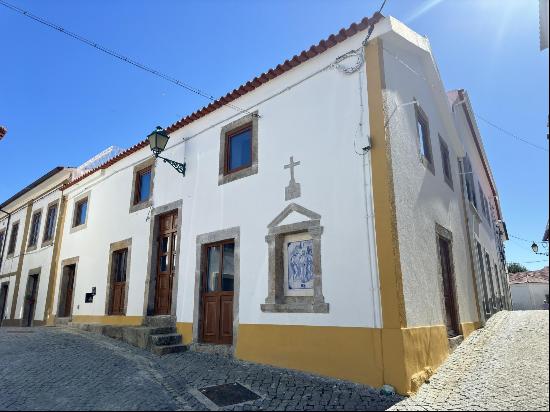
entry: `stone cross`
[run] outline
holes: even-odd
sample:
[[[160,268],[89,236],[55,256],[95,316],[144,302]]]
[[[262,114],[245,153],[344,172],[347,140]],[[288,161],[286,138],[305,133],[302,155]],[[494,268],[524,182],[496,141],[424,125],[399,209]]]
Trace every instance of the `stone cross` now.
[[[301,196],[301,189],[300,184],[295,181],[294,172],[294,168],[299,165],[300,165],[300,161],[294,162],[293,156],[291,156],[289,164],[284,165],[284,169],[290,169],[291,178],[289,184],[285,189],[285,199],[286,201],[297,198]]]

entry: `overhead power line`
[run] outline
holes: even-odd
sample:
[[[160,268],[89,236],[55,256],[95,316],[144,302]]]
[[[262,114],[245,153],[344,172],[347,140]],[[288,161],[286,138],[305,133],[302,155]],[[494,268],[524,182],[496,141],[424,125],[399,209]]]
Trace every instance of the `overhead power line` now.
[[[210,94],[200,89],[190,85],[164,73],[145,65],[118,52],[110,49],[80,35],[72,32],[39,16],[37,16],[21,8],[11,4],[3,0],[0,0],[0,4],[20,14],[57,31],[113,57],[172,83],[202,97],[214,102],[216,98]],[[231,103],[226,103],[225,105],[240,112],[251,113]]]
[[[512,137],[529,145],[543,151],[549,152],[549,150],[548,149],[533,143],[528,140],[518,136],[513,133],[508,131],[476,113],[475,114],[477,118],[478,118],[487,124],[507,135]]]

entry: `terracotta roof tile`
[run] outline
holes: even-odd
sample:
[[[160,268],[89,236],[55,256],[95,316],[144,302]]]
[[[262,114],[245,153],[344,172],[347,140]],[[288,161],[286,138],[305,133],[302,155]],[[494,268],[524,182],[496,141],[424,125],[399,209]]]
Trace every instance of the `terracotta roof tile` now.
[[[320,54],[357,33],[368,28],[371,24],[375,24],[381,20],[384,16],[378,12],[369,18],[365,17],[358,23],[353,23],[347,29],[343,28],[339,31],[337,35],[331,34],[327,40],[321,40],[317,45],[313,45],[307,50],[302,51],[301,53],[269,70],[242,85],[206,106],[181,119],[166,128],[167,133],[172,133],[194,121],[199,119],[231,102],[284,73],[312,58]],[[93,169],[67,184],[62,188],[65,189],[75,184],[101,169],[105,169],[122,159],[134,153],[148,144],[147,140],[143,140],[97,168]]]
[[[539,270],[524,272],[513,273],[509,274],[509,280],[510,284],[540,283],[549,283],[549,267],[547,266]]]

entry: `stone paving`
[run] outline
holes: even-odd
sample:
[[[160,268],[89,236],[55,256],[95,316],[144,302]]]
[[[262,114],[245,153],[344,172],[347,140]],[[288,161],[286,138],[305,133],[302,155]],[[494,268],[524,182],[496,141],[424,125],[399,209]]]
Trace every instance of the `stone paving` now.
[[[470,335],[438,370],[428,383],[423,385],[417,394],[393,406],[390,410],[542,410],[549,411],[549,311],[519,311],[517,312],[500,312],[491,318],[484,329],[479,330]]]
[[[217,384],[238,382],[258,393],[262,398],[252,402],[224,408],[230,410],[384,410],[404,398],[396,395],[386,396],[369,387],[292,371],[248,363],[205,353],[188,352],[160,357],[118,341],[101,336],[71,329],[41,327],[28,329],[18,328],[0,328],[0,410],[208,410],[207,405],[197,399],[197,389]]]

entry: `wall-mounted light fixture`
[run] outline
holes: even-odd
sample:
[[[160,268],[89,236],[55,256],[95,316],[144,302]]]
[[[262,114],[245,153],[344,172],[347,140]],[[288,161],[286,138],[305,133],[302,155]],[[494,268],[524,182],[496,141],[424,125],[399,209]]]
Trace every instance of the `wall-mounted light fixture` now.
[[[166,163],[170,164],[175,169],[185,177],[186,166],[185,162],[184,164],[165,158],[160,155],[165,149],[168,142],[170,138],[166,132],[161,126],[157,126],[156,130],[149,134],[147,138],[149,142],[151,150],[156,158],[160,158]]]
[[[549,253],[547,252],[539,252],[539,247],[537,243],[535,242],[533,242],[531,246],[531,248],[535,254],[547,256],[549,256]],[[543,242],[543,247],[544,245],[547,250],[548,246]]]

